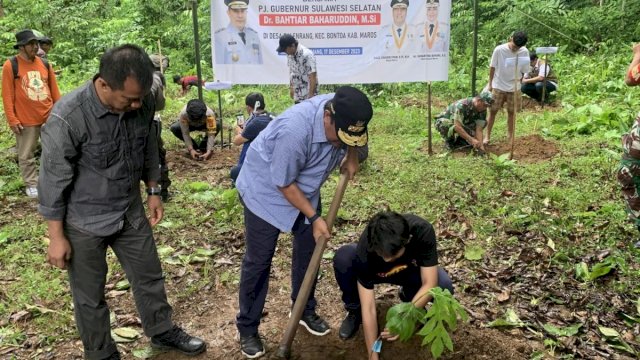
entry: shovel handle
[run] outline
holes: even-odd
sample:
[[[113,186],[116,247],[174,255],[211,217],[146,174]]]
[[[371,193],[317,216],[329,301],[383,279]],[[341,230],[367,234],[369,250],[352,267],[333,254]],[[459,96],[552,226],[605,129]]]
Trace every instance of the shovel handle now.
[[[325,236],[321,236],[317,241],[300,289],[298,293],[282,340],[277,351],[276,356],[282,358],[289,359],[291,354],[291,345],[295,336],[303,312],[309,297],[313,283],[317,275],[324,250],[328,240]],[[325,220],[330,233],[337,214],[338,210],[348,183],[348,177],[346,173],[341,173],[334,197]]]

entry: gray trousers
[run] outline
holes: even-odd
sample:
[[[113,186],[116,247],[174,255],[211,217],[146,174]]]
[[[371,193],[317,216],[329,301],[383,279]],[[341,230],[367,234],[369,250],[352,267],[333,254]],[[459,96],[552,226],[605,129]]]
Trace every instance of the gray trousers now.
[[[110,322],[109,311],[104,294],[105,283],[108,269],[106,259],[107,246],[111,247],[121,264],[132,287],[135,301],[145,334],[150,337],[160,334],[172,328],[173,324],[171,320],[172,309],[167,301],[162,271],[151,229],[148,221],[144,221],[140,229],[135,229],[125,220],[123,229],[117,233],[106,237],[91,235],[65,223],[64,232],[72,247],[72,256],[69,266],[69,276],[74,306],[76,324],[83,343],[86,359],[105,359],[118,350],[110,334]]]

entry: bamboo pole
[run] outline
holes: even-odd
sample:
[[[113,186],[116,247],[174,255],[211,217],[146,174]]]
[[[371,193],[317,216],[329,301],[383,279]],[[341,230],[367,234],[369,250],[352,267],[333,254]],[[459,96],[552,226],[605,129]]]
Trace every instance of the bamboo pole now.
[[[431,81],[429,81],[428,84],[428,111],[427,115],[428,139],[428,154],[431,155],[433,154],[432,145],[432,96]]]
[[[514,151],[516,132],[517,105],[517,101],[519,81],[518,70],[518,59],[519,61],[518,53],[519,49],[516,53],[514,73],[514,95],[513,112],[513,127],[511,137],[511,149],[509,159],[512,160]]]

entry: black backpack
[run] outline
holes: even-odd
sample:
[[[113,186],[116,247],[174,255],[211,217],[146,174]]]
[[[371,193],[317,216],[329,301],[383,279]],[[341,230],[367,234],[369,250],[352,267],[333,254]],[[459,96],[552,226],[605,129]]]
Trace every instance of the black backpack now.
[[[18,73],[18,63],[17,56],[13,56],[9,59],[12,67],[14,78],[14,80],[19,78]],[[38,56],[45,66],[47,70],[47,74],[49,71],[49,64],[47,60],[43,58],[39,57]]]

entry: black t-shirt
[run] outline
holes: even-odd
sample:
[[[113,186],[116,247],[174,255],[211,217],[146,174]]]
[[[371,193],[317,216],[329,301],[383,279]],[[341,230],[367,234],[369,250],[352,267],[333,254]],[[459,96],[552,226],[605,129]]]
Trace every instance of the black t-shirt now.
[[[385,262],[383,258],[378,255],[374,252],[367,252],[368,239],[366,229],[361,236],[357,248],[356,264],[355,264],[358,281],[362,286],[368,289],[373,289],[374,284],[388,282],[394,277],[398,277],[403,276],[405,271],[412,267],[429,267],[438,265],[438,260],[435,233],[432,225],[424,219],[412,214],[404,214],[402,215],[407,221],[410,228],[410,239],[405,248],[404,254],[398,259],[392,262]]]

